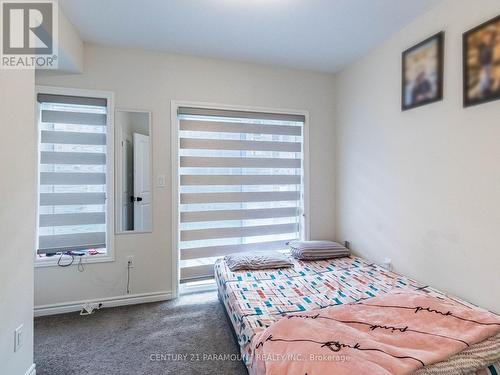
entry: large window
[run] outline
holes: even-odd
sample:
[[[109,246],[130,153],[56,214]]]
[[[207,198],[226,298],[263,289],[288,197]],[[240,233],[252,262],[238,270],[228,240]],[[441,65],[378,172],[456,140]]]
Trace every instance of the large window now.
[[[178,111],[179,133],[179,222],[180,276],[181,282],[213,277],[213,263],[218,257],[237,252],[250,252],[262,250],[286,250],[288,241],[304,237],[304,188],[303,147],[305,119],[303,115],[293,115],[204,109],[187,107],[180,107]]]
[[[110,130],[109,98],[103,97],[75,96],[70,94],[54,93],[40,91],[37,95],[38,107],[39,155],[39,177],[38,234],[37,259],[45,262],[55,258],[61,264],[68,264],[75,256],[96,257],[110,254],[110,245],[108,229],[111,221],[110,197],[112,181],[110,174],[111,167],[109,158],[112,141],[112,134]]]

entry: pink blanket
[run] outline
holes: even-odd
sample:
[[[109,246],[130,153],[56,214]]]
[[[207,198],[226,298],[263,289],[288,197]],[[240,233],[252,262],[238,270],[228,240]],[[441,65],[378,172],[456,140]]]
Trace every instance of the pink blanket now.
[[[409,374],[424,366],[442,361],[474,344],[500,332],[500,317],[492,313],[443,302],[427,295],[409,292],[388,294],[354,303],[301,313],[288,315],[253,338],[253,358],[250,370],[251,374],[337,374]]]

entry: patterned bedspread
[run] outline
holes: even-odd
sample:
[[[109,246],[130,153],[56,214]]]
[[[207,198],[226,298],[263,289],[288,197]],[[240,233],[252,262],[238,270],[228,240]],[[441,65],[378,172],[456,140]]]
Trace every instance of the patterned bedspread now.
[[[368,262],[358,257],[349,257],[317,261],[306,261],[294,260],[294,268],[256,271],[230,271],[222,259],[218,260],[215,265],[215,274],[219,295],[232,322],[244,361],[248,364],[252,354],[250,343],[255,334],[268,327],[287,313],[313,310],[352,302],[376,296],[394,289],[418,291],[450,302],[472,307],[472,305],[408,278],[388,271],[373,263]],[[488,358],[494,358],[496,352],[500,360],[500,340],[496,340],[488,348]],[[490,370],[483,370],[495,374],[495,366]],[[445,370],[436,373],[439,369],[432,374],[446,374]],[[469,372],[476,369],[469,368]]]

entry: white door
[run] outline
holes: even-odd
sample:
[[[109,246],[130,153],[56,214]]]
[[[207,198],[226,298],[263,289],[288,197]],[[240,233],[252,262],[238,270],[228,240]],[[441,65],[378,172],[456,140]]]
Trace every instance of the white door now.
[[[137,133],[133,133],[134,153],[134,230],[139,231],[151,231],[151,184],[150,173],[151,169],[150,146],[150,137]]]

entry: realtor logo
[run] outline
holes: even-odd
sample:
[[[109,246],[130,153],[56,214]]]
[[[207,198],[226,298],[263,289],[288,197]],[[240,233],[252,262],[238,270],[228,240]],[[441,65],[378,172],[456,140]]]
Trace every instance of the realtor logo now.
[[[57,55],[58,37],[57,22],[57,3],[50,0],[25,2],[10,0],[1,0],[2,35],[1,40],[1,67],[7,69],[56,69],[58,60]]]

